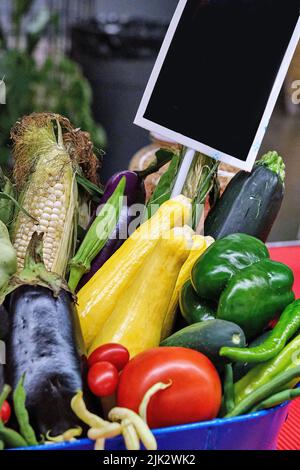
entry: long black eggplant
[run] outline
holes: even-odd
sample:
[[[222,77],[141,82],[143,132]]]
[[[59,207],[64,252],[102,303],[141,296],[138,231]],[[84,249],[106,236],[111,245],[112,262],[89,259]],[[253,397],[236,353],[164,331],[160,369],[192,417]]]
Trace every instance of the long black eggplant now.
[[[265,242],[268,237],[272,227],[281,207],[284,195],[284,189],[285,167],[284,162],[277,152],[270,152],[257,162],[252,172],[248,173],[244,171],[239,172],[230,182],[222,196],[209,213],[205,222],[205,235],[218,239],[234,233],[245,233],[256,237]]]
[[[64,285],[63,281],[55,275],[46,271],[42,262],[41,246],[42,238],[35,234],[30,244],[25,267],[23,272],[13,278],[12,283],[8,290],[9,319],[10,323],[7,344],[7,376],[9,384],[15,389],[21,377],[25,375],[26,406],[29,413],[31,423],[37,433],[45,434],[49,432],[54,436],[59,435],[79,424],[77,418],[73,413],[70,406],[71,400],[78,390],[83,390],[84,358],[85,352],[75,306],[72,297]]]

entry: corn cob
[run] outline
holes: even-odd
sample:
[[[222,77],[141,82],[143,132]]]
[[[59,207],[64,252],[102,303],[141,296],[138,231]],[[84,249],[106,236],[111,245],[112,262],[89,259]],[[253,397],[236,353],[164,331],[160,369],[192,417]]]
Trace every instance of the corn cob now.
[[[76,221],[78,205],[78,195],[76,177],[76,172],[79,168],[80,153],[75,154],[76,140],[78,136],[78,131],[74,131],[75,137],[71,140],[72,130],[70,124],[63,118],[57,115],[45,114],[35,114],[25,118],[17,124],[12,133],[12,137],[14,144],[14,157],[15,161],[14,176],[20,194],[19,201],[21,206],[29,213],[31,217],[20,211],[17,216],[13,229],[13,242],[17,252],[18,270],[22,269],[27,248],[34,232],[44,233],[43,246],[43,255],[46,268],[64,277],[71,256],[73,256],[76,239]],[[69,134],[63,134],[66,127]]]

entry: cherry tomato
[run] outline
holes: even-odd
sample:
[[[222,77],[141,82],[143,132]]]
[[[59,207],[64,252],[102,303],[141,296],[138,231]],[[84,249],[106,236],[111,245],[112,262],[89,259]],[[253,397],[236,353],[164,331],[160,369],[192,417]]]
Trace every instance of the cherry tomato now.
[[[147,410],[147,420],[151,428],[158,428],[214,419],[218,414],[221,404],[222,391],[221,382],[215,367],[207,357],[196,351],[189,349],[177,347],[162,347],[146,351],[138,355],[129,362],[121,374],[117,394],[117,402],[119,407],[126,407],[137,412],[145,394],[153,385],[159,382],[167,383],[171,380],[170,388],[160,391],[151,398]]]
[[[88,385],[92,393],[98,397],[106,397],[112,395],[116,390],[118,384],[119,376],[118,372],[115,366],[109,362],[102,361],[94,364],[92,366],[89,370],[87,378]]]
[[[99,347],[89,356],[88,361],[88,366],[90,367],[97,362],[107,361],[114,365],[118,371],[121,371],[129,361],[129,353],[127,349],[123,346],[119,344],[113,343],[103,345]]]
[[[0,420],[5,424],[9,421],[11,414],[11,409],[9,403],[6,401],[5,400],[0,411]]]

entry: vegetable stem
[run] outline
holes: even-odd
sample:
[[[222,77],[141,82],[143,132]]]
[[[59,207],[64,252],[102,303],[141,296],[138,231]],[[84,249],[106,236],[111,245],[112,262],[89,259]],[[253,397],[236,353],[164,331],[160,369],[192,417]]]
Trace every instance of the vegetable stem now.
[[[261,158],[257,163],[257,165],[261,165],[265,166],[278,175],[283,183],[284,183],[285,177],[285,165],[283,160],[281,156],[275,151],[270,151]]]
[[[232,364],[226,364],[225,369],[224,391],[224,399],[225,413],[230,413],[234,410],[235,406],[234,392],[233,373],[233,371]]]
[[[266,399],[261,402],[252,409],[251,412],[252,413],[265,409],[271,408],[279,405],[287,401],[291,401],[299,397],[300,397],[300,388],[296,388],[298,389],[288,389],[275,394],[269,398]]]

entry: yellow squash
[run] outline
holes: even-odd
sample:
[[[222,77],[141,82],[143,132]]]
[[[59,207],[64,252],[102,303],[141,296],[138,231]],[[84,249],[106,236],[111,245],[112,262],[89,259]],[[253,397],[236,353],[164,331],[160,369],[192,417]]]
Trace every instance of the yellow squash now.
[[[182,227],[191,218],[191,200],[182,196],[178,197],[168,201],[160,207],[153,217],[139,227],[121,247],[102,267],[84,287],[78,292],[78,311],[84,339],[88,349],[117,304],[119,298],[126,290],[128,285],[141,267],[147,257],[154,249],[163,233],[175,227]]]
[[[185,283],[189,279],[191,275],[191,271],[194,265],[197,260],[204,252],[214,241],[212,237],[205,237],[198,235],[193,236],[193,245],[190,254],[188,258],[182,267],[179,274],[176,284],[168,309],[164,322],[162,330],[162,334],[161,341],[171,335],[173,329],[176,312],[178,305],[179,299],[179,295],[182,288]]]
[[[149,254],[143,265],[118,301],[112,313],[94,341],[89,351],[89,354],[100,345],[108,343],[119,343],[126,347],[132,357],[143,351],[159,345],[161,336],[161,331],[171,297],[181,268],[188,256],[193,243],[192,235],[194,233],[190,227],[184,227],[174,229],[164,234],[158,243],[153,253]]]

